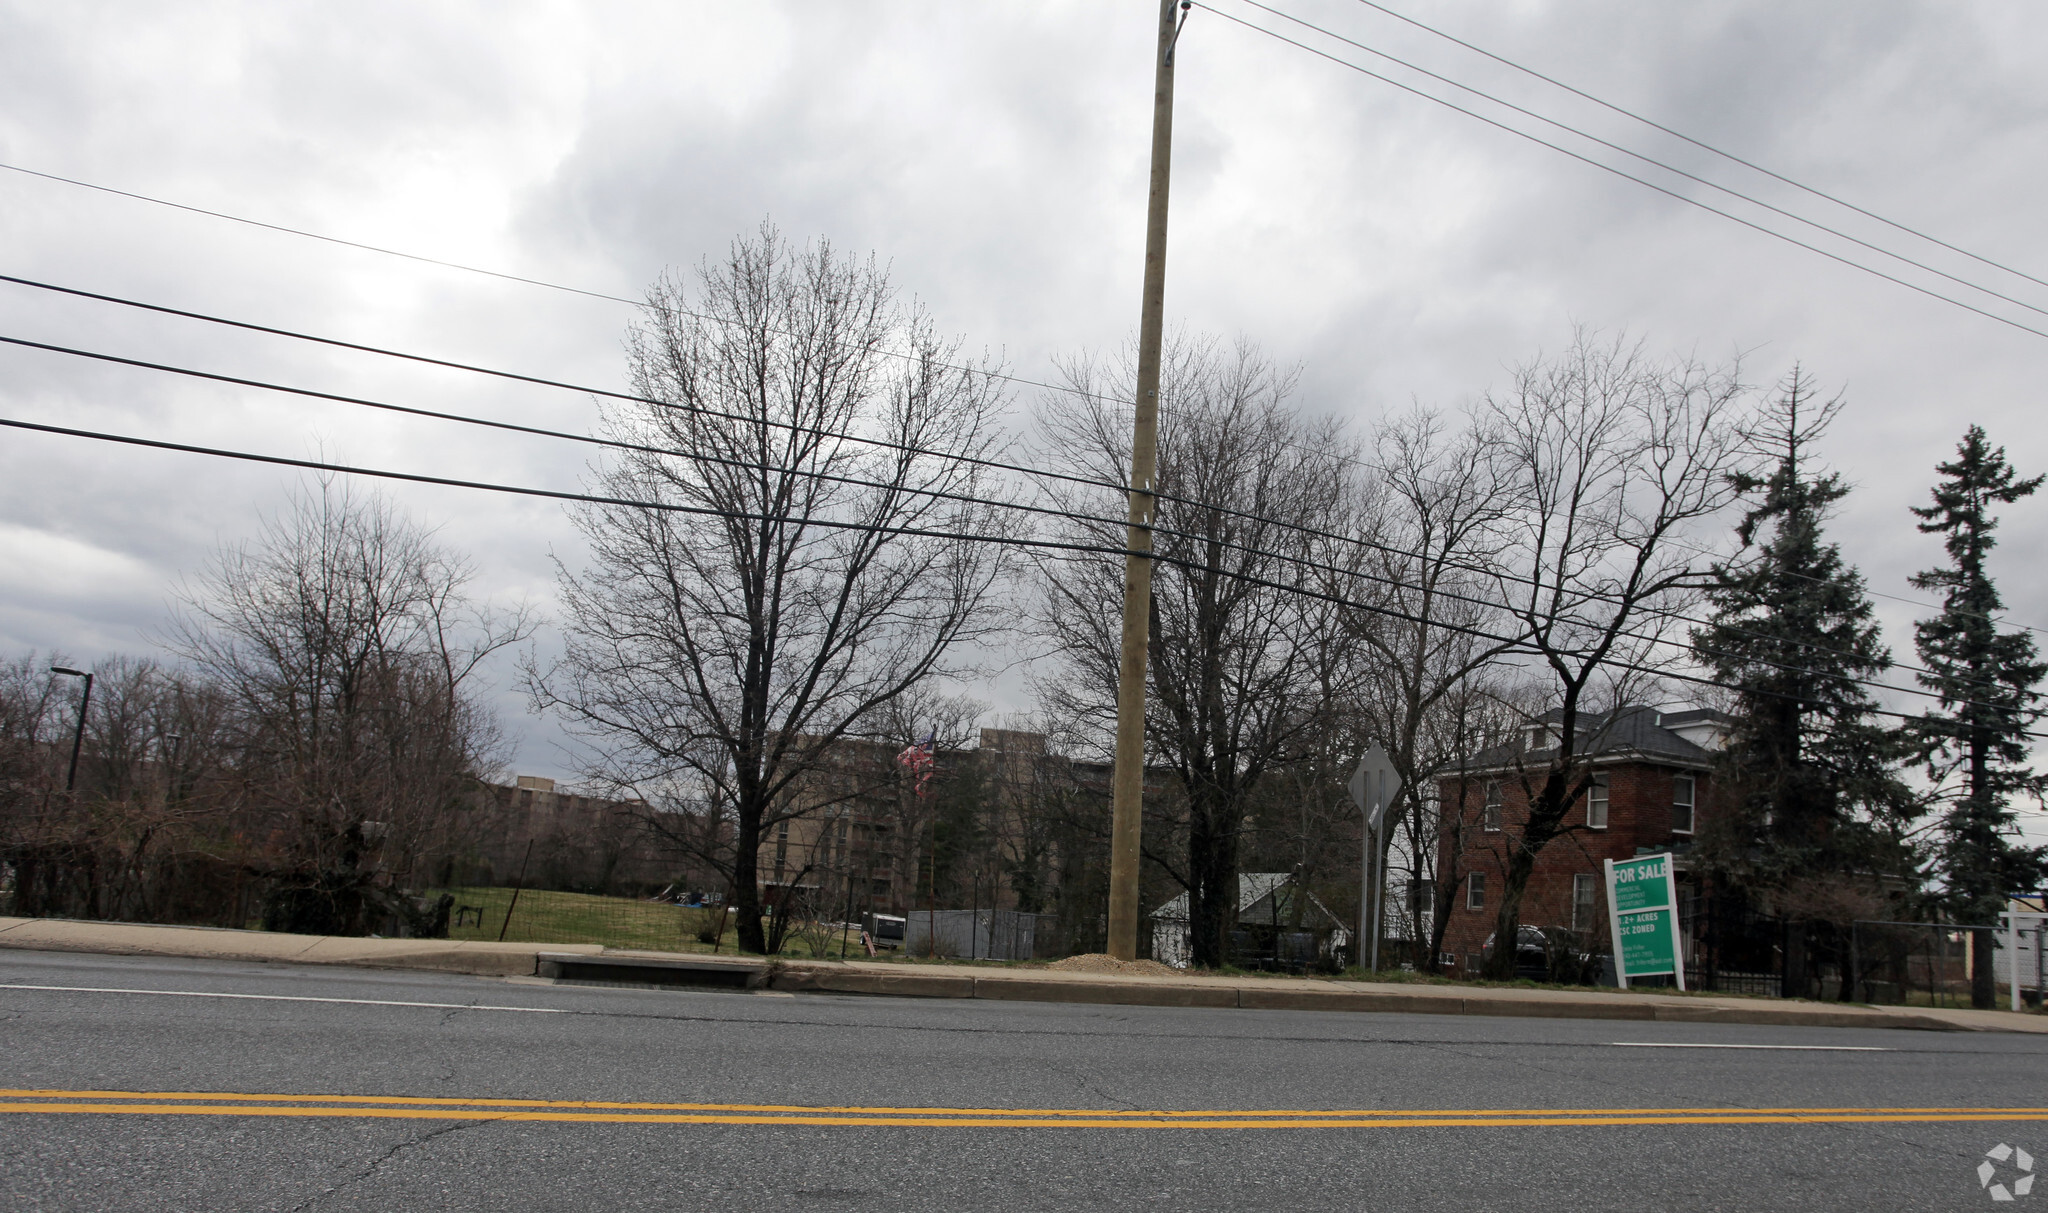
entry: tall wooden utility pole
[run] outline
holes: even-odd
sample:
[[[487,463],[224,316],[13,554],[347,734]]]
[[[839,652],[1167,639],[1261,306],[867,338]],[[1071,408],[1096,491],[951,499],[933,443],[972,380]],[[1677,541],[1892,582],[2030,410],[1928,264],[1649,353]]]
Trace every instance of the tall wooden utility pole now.
[[[1123,961],[1136,958],[1149,628],[1153,573],[1151,560],[1166,248],[1177,8],[1183,13],[1191,6],[1183,0],[1160,0],[1147,226],[1128,514],[1127,561],[1117,705],[1118,720],[1113,773],[1113,810],[1108,935],[1108,952]]]

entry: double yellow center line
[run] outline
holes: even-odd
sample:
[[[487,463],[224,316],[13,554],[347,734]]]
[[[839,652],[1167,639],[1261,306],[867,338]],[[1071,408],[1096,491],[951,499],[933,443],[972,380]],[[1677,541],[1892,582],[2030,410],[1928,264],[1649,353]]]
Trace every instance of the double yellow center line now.
[[[1271,1128],[1557,1127],[1649,1125],[1744,1125],[2048,1121],[2048,1107],[1915,1107],[1503,1109],[1396,1110],[1392,1109],[1142,1110],[918,1107],[582,1101],[92,1090],[0,1089],[0,1113],[308,1117],[609,1123],[1006,1128],[1252,1129]]]

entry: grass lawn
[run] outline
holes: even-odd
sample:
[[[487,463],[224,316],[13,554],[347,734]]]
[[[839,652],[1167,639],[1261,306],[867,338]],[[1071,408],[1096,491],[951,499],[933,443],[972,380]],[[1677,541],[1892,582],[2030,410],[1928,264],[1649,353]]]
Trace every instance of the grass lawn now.
[[[512,920],[503,937],[508,942],[597,944],[615,948],[677,952],[712,952],[712,947],[697,940],[698,933],[719,919],[718,909],[689,908],[635,899],[531,889],[521,890],[514,909],[510,887],[460,887],[428,891],[431,897],[445,891],[454,895],[456,908],[475,907],[481,909],[481,923],[467,915],[460,926],[451,924],[450,939],[496,941],[506,924],[507,909],[512,908]],[[795,957],[814,955],[808,941],[792,930],[781,955]],[[718,951],[737,952],[735,924],[727,915]],[[840,943],[838,931],[815,941],[822,945],[821,955],[837,956]],[[849,949],[849,955],[859,952],[857,944]]]

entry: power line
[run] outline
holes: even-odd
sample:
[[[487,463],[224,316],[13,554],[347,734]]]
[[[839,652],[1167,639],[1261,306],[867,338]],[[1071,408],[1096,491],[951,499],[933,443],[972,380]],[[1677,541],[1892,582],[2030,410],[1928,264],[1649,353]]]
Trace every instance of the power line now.
[[[1225,20],[1390,85],[1611,174],[1643,186],[1671,198],[1837,262],[2032,335],[2048,338],[2048,332],[1984,309],[1793,237],[1597,160],[1330,53],[1204,4],[1204,8]]]
[[[1206,8],[1227,20],[1239,25],[1310,53],[1375,79],[1394,86],[1417,96],[1481,121],[1500,129],[1561,153],[1596,168],[1644,186],[1689,205],[1705,210],[1769,236],[1773,237],[1828,258],[1855,269],[1859,269],[1883,279],[1894,283],[1944,302],[1952,304],[1979,315],[2021,330],[2034,335],[2048,337],[2048,333],[2021,323],[1982,309],[1970,304],[1910,282],[1869,266],[1864,265],[1851,259],[1807,243],[1785,234],[1709,205],[1662,186],[1635,176],[1621,170],[1542,139],[1536,136],[1507,125],[1496,120],[1474,112],[1451,102],[1424,92],[1409,85],[1372,71],[1362,66],[1342,59],[1316,48],[1287,37],[1286,36],[1243,20],[1230,14],[1221,12],[1205,4],[1201,6]],[[1944,610],[1943,605],[1914,599],[1899,595],[1872,590],[1873,596],[1912,605],[1931,610]],[[1327,34],[1332,37],[1363,49],[1374,54],[1382,54],[1382,53],[1330,32],[1288,16],[1281,12],[1279,15],[1290,20]],[[2019,627],[2031,632],[2048,634],[2048,628],[2043,628],[2006,619],[1995,617],[1986,617],[1995,622],[2003,622],[2008,623],[2012,626]],[[1499,100],[1476,90],[1426,71],[1425,69],[1416,68],[1414,69],[1439,79],[1446,79],[1446,82],[1481,96],[1487,96],[1489,100]],[[1988,294],[1992,294],[2002,299],[2017,303],[2021,306],[2037,311],[2043,310],[2016,300],[2011,300],[2007,297],[1967,282],[1963,284],[1970,286],[1974,289],[1983,290]],[[2016,270],[2011,270],[2007,267],[2001,266],[1994,262],[1986,262],[1999,268],[2007,270],[2022,277],[2028,277],[2032,280],[2039,281]],[[1564,127],[1593,141],[1605,144],[1605,141],[1578,131],[1574,128]],[[1255,0],[1242,0],[1246,3],[1251,3],[1258,7],[1267,11],[1275,11],[1262,4],[1258,4]],[[1694,551],[1703,555],[1712,555],[1713,553],[1695,547]],[[1414,66],[1389,56],[1383,56],[1397,62],[1402,62],[1404,66]],[[1551,120],[1538,115],[1531,115],[1545,122],[1551,122]],[[1503,101],[1499,103],[1519,110],[1520,108]],[[1901,256],[1900,260],[1906,260],[1910,264],[1918,266],[1919,262],[1913,262]],[[1822,230],[1833,232],[1838,235],[1844,235],[1824,226]],[[1975,254],[1970,254],[1965,250],[1956,249],[1965,255],[1975,257]],[[1680,173],[1685,176],[1692,176],[1681,171],[1673,168],[1671,171]],[[1637,154],[1624,149],[1618,149],[1632,156]],[[1885,250],[1879,250],[1889,256],[1898,256]],[[1802,222],[1811,222],[1797,216],[1792,216]],[[1747,199],[1746,195],[1737,194],[1738,198],[1743,196],[1746,200],[1755,201],[1754,199]],[[1902,229],[1917,235],[1922,235],[1909,229]],[[1361,466],[1373,466],[1360,461]],[[1716,185],[1712,188],[1721,189],[1724,188]],[[1855,240],[1855,237],[1843,237],[1847,239]],[[1662,166],[1660,162],[1651,161],[1651,163],[1660,163],[1660,167],[1670,167]],[[1935,238],[1922,236],[1926,239],[1932,240]],[[1769,206],[1759,201],[1758,205]],[[1553,125],[1563,126],[1553,121]],[[1934,269],[1935,274],[1942,272]],[[1714,185],[1710,181],[1704,184]],[[1881,220],[1881,216],[1872,216]],[[1369,0],[1361,0],[1361,2],[1369,2]],[[1830,201],[1839,201],[1834,199],[1829,198]],[[1378,4],[1372,7],[1379,8]],[[1610,143],[1606,146],[1615,146]],[[1934,243],[1943,243],[1938,240]],[[1949,246],[1944,244],[1944,247],[1955,247]],[[1946,277],[1953,277],[1948,275],[1942,275]],[[1819,195],[1823,197],[1829,197],[1825,195]],[[1686,137],[1680,135],[1681,139]],[[1889,223],[1888,219],[1883,221]],[[1698,177],[1693,180],[1700,180]],[[1851,209],[1860,209],[1852,207]],[[1865,243],[1860,241],[1856,243]],[[1648,159],[1643,157],[1638,158]]]
[[[600,292],[388,248],[259,220],[7,163],[0,163],[2,169],[99,192],[257,228],[351,248],[592,298],[638,306],[645,302]]]
[[[1359,602],[1337,595],[1207,566],[1156,552],[1136,553],[1119,546],[901,526],[802,516],[796,517],[476,481],[173,442],[0,417],[0,427],[155,449],[331,473],[553,500],[703,516],[862,531],[874,534],[926,537],[1032,549],[1114,556],[1146,555],[1161,562],[1218,574],[1253,585],[1312,598],[1376,615],[1435,626],[1519,648],[1522,655],[1540,655],[1524,641],[1445,621],[1427,621],[1406,612]],[[1705,686],[1728,687],[1710,678],[1628,662],[1603,660],[1611,668]],[[1907,720],[1921,720],[1915,715],[1872,707],[1871,714]],[[1590,661],[1590,654],[1561,649],[1563,655]],[[1798,696],[1766,691],[1767,696],[1798,700]],[[2030,737],[2048,739],[2048,734],[2025,733]]]
[[[1036,477],[1068,480],[1103,487],[1118,487],[1089,479],[987,458],[935,451],[913,444],[759,418],[613,390],[525,374],[175,308],[0,273],[0,281],[213,324],[538,386],[626,402],[685,411],[713,418],[759,424],[818,437],[832,438],[909,454],[932,454],[996,470]],[[938,367],[986,378],[1033,384],[1004,374],[935,361]],[[110,357],[52,346],[39,347],[91,357]],[[732,323],[721,318],[684,313],[703,320]],[[150,369],[187,373],[179,368],[150,365]],[[38,344],[11,339],[16,344]],[[1040,383],[1049,390],[1063,390]],[[269,386],[251,381],[252,386]]]
[[[1121,550],[1061,541],[889,525],[810,516],[775,515],[715,507],[651,501],[404,472],[153,439],[1,418],[0,426],[124,445],[325,472],[569,502],[631,508],[737,520],[748,520],[832,529],[992,543],[1001,546],[1031,547],[1091,553],[1124,554]]]
[[[635,306],[641,306],[643,302],[601,292],[508,273],[403,251],[332,236],[308,230],[290,227],[174,201],[134,191],[126,190],[91,182],[76,178],[68,177],[16,165],[0,162],[0,168],[52,181],[157,205],[236,223],[306,238],[356,249],[400,258],[500,279],[593,298]],[[1708,210],[1772,235],[1778,234],[1741,219],[1729,215],[1662,188],[1620,172],[1562,148],[1558,148],[1539,139],[1476,114],[1413,89],[1408,86],[1379,75],[1361,67],[1336,58],[1313,48],[1305,46],[1292,40],[1225,14],[1219,13],[1217,14],[1259,32],[1263,33],[1335,62],[1424,97],[1489,123],[1547,146],[1590,164],[1637,182]],[[342,348],[350,348],[386,354],[397,357],[415,357],[390,351],[378,350],[372,347],[358,345],[351,343],[290,332],[242,322],[222,319],[155,305],[146,304],[91,293],[17,278],[10,278],[5,280],[46,289],[64,291],[84,297],[102,299],[112,302],[159,311],[168,314],[178,315],[246,328],[255,331],[268,332],[300,339],[325,343]],[[1110,399],[1090,393],[1082,392],[1069,386],[1056,385],[999,372],[960,367],[941,363],[943,369],[972,370],[972,373],[986,375],[990,378],[1051,391],[1078,395],[1099,400]],[[507,373],[490,371],[483,368],[467,367],[461,364],[426,358],[415,358],[415,360],[460,369],[469,369],[488,374],[498,374],[508,378],[523,378],[530,382],[551,386],[558,386],[599,395],[619,395],[601,390],[554,383],[546,380],[513,375]],[[1480,48],[1461,41],[1439,31],[1375,4],[1370,4],[1370,0],[1360,1],[1418,27],[1447,38],[1491,58],[1500,58]],[[1945,609],[1939,604],[1876,590],[1869,590],[1873,596],[1929,610]],[[2000,617],[1986,617],[1995,622],[2001,622],[2033,632],[2048,635],[2048,628],[2039,627]],[[1780,237],[1798,245],[1857,268],[1866,268],[1829,253],[1811,247],[1789,237]],[[695,318],[724,323],[723,319],[694,312],[683,312]],[[1576,93],[1577,90],[1537,73],[1530,72],[1539,78]],[[1352,460],[1356,465],[1373,470],[1386,470],[1362,460]],[[1949,302],[1957,302],[1915,286],[1911,289],[1919,290]],[[1696,554],[1712,556],[1712,552],[1705,549],[1691,548]],[[2042,281],[2030,277],[2008,267],[1999,266],[2023,277],[2028,277],[2033,281]],[[1697,142],[1678,132],[1669,131],[1676,137],[1692,142]],[[1607,103],[1582,92],[1580,95],[1603,105]],[[1663,130],[1669,130],[1647,119],[1637,119]],[[1502,58],[1504,63],[1523,71],[1530,71]],[[2001,318],[1980,311],[1979,314],[1986,315],[2005,323],[2012,323]],[[1873,270],[1869,271],[1895,282],[1900,281]],[[1963,250],[1954,250],[1980,260],[1985,260]],[[1718,154],[1727,155],[1704,144],[1699,144]],[[1736,162],[1748,165],[1747,161],[1730,156]],[[1958,306],[1962,306],[1974,311],[1980,310],[1958,302]],[[1831,201],[1841,201],[1825,194],[1819,194]],[[2030,332],[2037,332],[2022,325],[2014,325]],[[1637,117],[1625,110],[1617,110],[1631,117]],[[1923,235],[1908,228],[1901,228],[1916,235]],[[1879,216],[1871,215],[1887,223],[1891,222]],[[895,357],[894,351],[882,351]],[[1769,170],[1759,168],[1758,171],[1769,173]],[[1954,248],[1955,246],[1943,244],[1944,247]],[[1998,262],[1985,262],[1997,266]],[[1926,239],[1932,240],[1935,238],[1922,236]],[[1083,483],[1097,483],[1090,480]],[[1035,474],[1051,475],[1043,472]],[[627,399],[636,399],[632,397],[623,397]],[[1913,285],[1906,283],[1899,283],[1903,285]],[[1808,187],[1800,186],[1803,190]],[[1851,204],[1840,203],[1845,206]],[[1938,240],[1934,243],[1943,243]]]
[[[140,193],[0,162],[1,169],[231,222],[359,250],[566,293],[642,308],[649,302],[606,293],[351,240],[195,206]],[[1056,391],[1070,390],[1040,381],[943,362],[936,364],[945,369],[984,374],[1010,382]],[[738,323],[727,318],[676,307],[678,313],[699,320],[723,324]],[[899,360],[918,360],[918,355],[879,348],[876,352]],[[257,325],[229,321],[248,329],[295,335]],[[155,308],[171,314],[185,314],[169,308]],[[71,293],[94,297],[87,292],[75,291]],[[348,347],[348,342],[328,343]]]
[[[1237,1],[1415,72],[1611,150],[1895,260],[2043,316],[2048,316],[2048,310],[1937,268],[1675,166],[1428,69],[1255,0]]]
[[[1371,0],[1357,0],[1361,4],[1431,34],[1700,149],[1907,234],[2009,274],[2046,287],[2047,280],[1983,256],[1808,185],[1608,101]]]
[[[1020,512],[1109,527],[1123,528],[1125,520],[1028,503],[993,499],[969,494],[727,457],[414,406],[224,374],[0,335],[0,343],[140,369],[429,419],[637,453],[670,456],[744,470],[791,474],[809,479]],[[1395,584],[1387,579],[1225,541],[1214,541],[1227,548],[1296,563],[1325,572],[1345,573]],[[975,463],[979,460],[924,448],[895,445],[891,447],[954,462]],[[1154,526],[1155,533],[1196,542],[1212,542],[1210,537]],[[1257,515],[1242,515],[1280,528],[1295,525]],[[758,423],[779,428],[802,428],[771,421]],[[1114,487],[1107,482],[1083,481],[1101,487]],[[1042,476],[1059,474],[1029,469]]]
[[[1125,524],[1116,518],[1017,502],[1003,502],[956,492],[915,487],[829,473],[800,471],[783,465],[735,459],[419,407],[189,368],[0,335],[0,343],[168,374],[520,434],[641,453],[674,456],[748,470],[798,474],[835,483],[1049,516],[1113,529]],[[1218,513],[1425,563],[1432,558],[1374,541],[1226,507],[1158,493],[1163,500],[1195,510]],[[1157,526],[1157,533],[1198,543],[1217,543],[1228,549],[1285,561],[1319,572],[1354,577],[1403,589],[1409,585],[1395,578]],[[1513,605],[1441,588],[1438,593],[1449,599],[1493,610],[1517,611]],[[1447,563],[1442,567],[1541,588],[1544,582]],[[1640,606],[1644,614],[1702,626],[1709,622],[1653,606]],[[1686,648],[1684,641],[1626,630],[1620,635],[1647,643]],[[1864,679],[1870,688],[1935,698],[1931,692]],[[1792,673],[1826,675],[1808,668],[1764,659],[1760,663]],[[940,459],[971,462],[969,458],[923,448],[909,448]],[[1117,488],[1110,482],[1069,477],[1094,487]],[[1593,601],[1614,602],[1613,595],[1587,594]],[[1901,665],[1906,672],[1931,673],[1914,666]],[[1728,656],[1713,650],[1697,650],[1711,656]],[[1037,469],[1027,469],[1039,475],[1060,475]],[[1763,635],[1736,627],[1743,634]],[[778,428],[788,423],[764,422]]]
[[[0,273],[0,281],[173,316],[425,364],[707,415],[749,424],[761,424],[1023,474],[1123,492],[1121,484],[1022,465],[866,438],[837,431],[810,430],[787,423],[578,385],[165,306]],[[682,455],[686,452],[595,438],[590,436],[401,405],[9,337],[0,337],[0,342],[155,371],[526,434],[651,453]],[[1154,492],[1157,499],[1199,510],[1215,510],[1237,517],[1412,560],[1427,561],[1432,558],[1375,541],[1214,504]],[[1116,520],[1013,503],[1010,508],[1109,525],[1123,525]],[[1524,585],[1539,586],[1535,580],[1453,563],[1445,567]],[[1710,622],[1663,608],[1645,607],[1645,613],[1700,627]],[[870,488],[892,487],[856,478],[823,476],[827,479]],[[1353,465],[1388,474],[1387,468],[1339,455]],[[775,466],[713,460],[756,470],[787,470]],[[1628,632],[1630,638],[1665,644],[1679,642]],[[1471,599],[1473,604],[1512,610],[1502,603]],[[1926,673],[1922,668],[1901,663],[1902,671]],[[1872,684],[1916,695],[1915,690]],[[1612,598],[1594,593],[1591,598],[1604,601]],[[1180,538],[1203,538],[1175,533]]]
[[[169,200],[154,196],[45,172],[16,165],[0,162],[0,168],[52,181],[157,205],[232,222],[352,248],[487,276],[500,279],[633,306],[641,306],[642,302],[615,295],[469,265],[345,239],[303,229],[294,228]],[[537,377],[525,376],[450,361],[403,353],[396,351],[302,333],[198,313],[60,286],[12,276],[0,276],[0,280],[8,281],[41,289],[57,291],[132,307],[260,332],[329,345],[338,348],[343,348],[407,359],[423,363],[464,370],[532,383],[538,385],[562,388],[597,395],[642,402],[641,398],[625,394],[553,381]],[[1108,401],[1110,398],[1082,391],[1072,387],[1057,385],[1000,372],[940,363],[941,368],[965,371],[998,380],[1055,392],[1080,395],[1087,398]],[[1373,77],[1393,84],[1431,100],[1439,100],[1411,88],[1329,55],[1225,14],[1219,14],[1227,19],[1296,46]],[[1938,604],[1917,600],[1898,595],[1872,590],[1874,596],[1931,610],[1944,609]],[[1057,474],[996,463],[991,463],[991,467],[1022,472],[1029,475],[1048,476]],[[681,313],[697,319],[726,324],[725,319],[705,314],[679,309]],[[2034,632],[2048,634],[2048,630],[2014,621],[1993,619],[1997,622],[2007,622]],[[1361,460],[1352,460],[1356,465],[1385,473],[1385,469]],[[1609,170],[1666,193],[1672,192],[1617,171]],[[1602,169],[1607,167],[1560,148],[1555,148]],[[1714,554],[1704,549],[1692,548],[1696,553],[1710,556]],[[1479,115],[1471,114],[1497,127],[1502,125]],[[1096,484],[1100,482],[1064,477],[1082,483]],[[1471,113],[1447,102],[1439,102],[1462,112]],[[880,351],[888,355],[901,357],[892,351]],[[1736,219],[1749,226],[1757,226],[1744,220]],[[1508,127],[1501,127],[1514,133],[1523,134]],[[1684,201],[1692,202],[1680,195],[1672,194]],[[1545,141],[1524,135],[1541,144]],[[1795,240],[1802,247],[1809,247]],[[1544,142],[1544,146],[1554,146]],[[1716,210],[1715,214],[1725,214]],[[1835,255],[1822,253],[1831,257]]]
[[[678,450],[541,428],[514,423],[179,367],[0,335],[1,343],[159,372],[438,420],[617,449],[695,459],[737,468],[795,474],[837,483],[1001,509],[1011,509],[1109,528],[1119,525],[1116,519],[1021,503],[998,501],[962,493],[909,486],[821,472],[808,472],[781,465],[700,455]],[[1356,578],[1399,588],[1411,588],[1400,579],[1158,526],[1156,533],[1198,543],[1211,543],[1236,552],[1279,560],[1313,572]],[[1191,507],[1226,512],[1266,524],[1322,536],[1420,560],[1418,555],[1351,537],[1196,502],[1184,502]],[[1684,641],[1624,629],[1616,633],[1621,637],[1718,657],[1732,655],[1687,645]],[[1490,610],[1517,614],[1514,605],[1440,588],[1439,596]],[[1937,692],[1860,678],[1841,679],[1871,689],[1941,699]],[[1831,679],[1841,677],[1766,657],[1752,662],[1788,673]],[[1406,617],[1418,625],[1448,627],[1446,621]],[[1644,613],[1696,622],[1683,616],[1646,607]],[[946,459],[944,452],[925,452]],[[1998,707],[1970,702],[1970,706]]]

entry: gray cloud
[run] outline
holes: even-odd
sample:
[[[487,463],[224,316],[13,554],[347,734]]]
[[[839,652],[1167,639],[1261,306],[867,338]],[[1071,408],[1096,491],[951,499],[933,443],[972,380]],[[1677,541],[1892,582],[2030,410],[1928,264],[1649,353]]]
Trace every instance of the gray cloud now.
[[[1119,345],[1135,324],[1149,103],[1148,4],[945,5],[878,1],[858,4],[0,6],[0,159],[349,237],[630,296],[664,268],[693,265],[763,219],[880,256],[947,327],[1037,378],[1057,352]],[[1169,311],[1192,328],[1247,333],[1304,369],[1304,400],[1364,422],[1415,397],[1456,407],[1583,321],[1717,359],[1740,349],[1763,385],[1799,360],[1851,400],[1827,453],[1858,486],[1836,529],[1877,590],[1917,598],[1904,579],[1939,554],[1906,517],[1966,423],[1982,421],[2024,470],[2048,468],[2048,431],[2036,419],[2044,341],[1880,282],[1196,12],[1182,51]],[[2023,6],[1882,3],[1570,4],[1414,11],[1496,50],[1879,211],[2048,275],[2048,240],[2039,223],[2048,96],[2029,52],[2048,35],[2048,15]],[[565,378],[616,386],[628,308],[271,234],[0,173],[0,225],[10,272]],[[144,648],[174,578],[278,506],[295,474],[9,433],[0,445],[0,646],[96,653]],[[8,413],[225,445],[568,488],[589,452],[1,350]],[[590,401],[7,290],[0,290],[0,332],[573,429],[589,426]],[[1826,214],[1820,205],[1342,0],[1290,0],[1288,10],[1784,205]],[[574,562],[577,540],[554,508],[409,487],[393,494],[476,558],[489,593],[548,600],[551,551]],[[2015,616],[2048,627],[2047,506],[2009,517],[2001,566]],[[1915,254],[2048,307],[2048,291],[1922,245]],[[516,717],[523,770],[554,769],[550,726]],[[1908,654],[1913,606],[1885,602],[1894,646]],[[1837,211],[1844,230],[1906,247],[1897,234]]]

